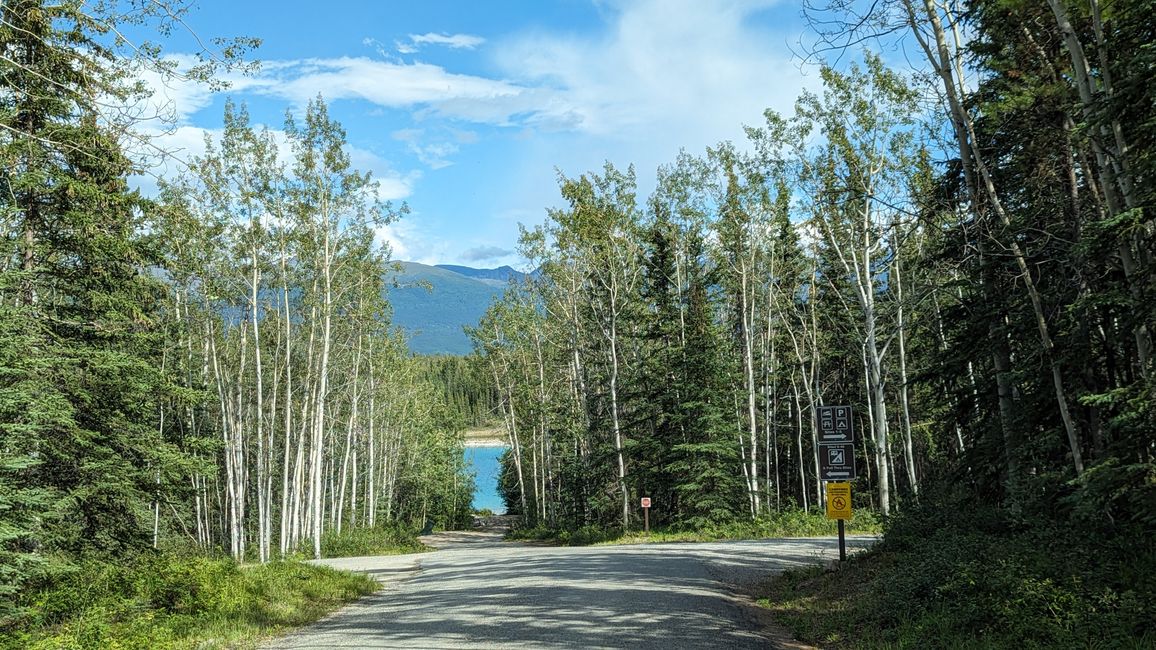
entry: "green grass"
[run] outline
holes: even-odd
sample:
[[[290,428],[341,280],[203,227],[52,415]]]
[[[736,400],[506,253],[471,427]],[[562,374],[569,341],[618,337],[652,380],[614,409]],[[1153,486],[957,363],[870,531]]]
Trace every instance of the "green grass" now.
[[[926,510],[903,517],[893,525],[880,545],[837,566],[803,568],[786,572],[765,585],[760,603],[771,610],[776,621],[804,642],[834,648],[1156,648],[1156,557],[1152,542],[1136,530],[1108,533],[1052,523],[1009,522],[992,512],[931,512]]]
[[[753,520],[738,521],[693,529],[667,528],[654,528],[648,534],[638,529],[627,530],[589,526],[574,530],[552,529],[543,527],[514,529],[509,535],[511,539],[537,541],[549,544],[573,546],[616,544],[685,542],[705,542],[722,540],[825,536],[837,534],[837,523],[820,513],[806,513],[801,510],[786,510]],[[849,534],[876,534],[882,531],[879,519],[871,512],[864,509],[857,509],[846,527]]]
[[[297,562],[281,562],[242,567],[231,560],[158,554],[119,564],[89,562],[76,567],[24,596],[21,616],[0,629],[0,648],[40,650],[104,648],[117,650],[253,648],[261,639],[314,621],[343,604],[378,590],[378,584],[368,577]]]
[[[322,535],[321,544],[322,556],[328,558],[386,555],[423,552],[433,550],[419,541],[413,531],[394,526],[380,526],[371,528],[362,527],[344,530],[339,534],[335,532],[329,532]],[[312,545],[310,541],[302,546],[300,553],[303,557],[312,557]]]

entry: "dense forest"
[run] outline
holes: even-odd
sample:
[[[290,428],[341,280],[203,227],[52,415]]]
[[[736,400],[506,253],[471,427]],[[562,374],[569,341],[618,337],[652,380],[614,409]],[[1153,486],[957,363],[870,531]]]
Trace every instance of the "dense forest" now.
[[[507,503],[528,528],[626,530],[640,528],[639,497],[653,498],[652,525],[689,530],[822,508],[817,408],[852,405],[859,475],[852,485],[856,509],[876,512],[888,526],[883,548],[897,548],[942,529],[962,538],[975,531],[1055,554],[1044,561],[1012,544],[968,547],[1015,551],[1018,585],[1043,585],[1073,612],[1118,615],[1122,630],[1152,617],[1156,488],[1156,219],[1156,26],[1149,3],[1136,0],[809,2],[809,51],[822,87],[799,97],[794,110],[746,127],[747,139],[681,155],[658,171],[654,192],[641,196],[632,166],[558,175],[561,200],[540,225],[523,228],[519,251],[537,273],[513,284],[469,333],[478,352],[472,357],[414,357],[390,319],[391,254],[373,232],[408,211],[380,200],[376,180],[352,166],[343,130],[319,96],[276,131],[252,125],[244,105],[226,105],[223,131],[145,196],[131,182],[169,157],[142,131],[145,70],[222,87],[225,73],[243,72],[256,39],[216,40],[191,69],[178,70],[159,45],[125,35],[182,30],[185,3],[0,1],[0,634],[35,609],[30,598],[93,561],[109,566],[150,553],[222,554],[239,563],[317,556],[350,531],[452,527],[468,520],[473,484],[462,457],[462,429],[499,419],[510,441],[501,483]],[[935,601],[915,579],[887,592],[901,609]]]
[[[246,65],[242,60],[254,40],[223,41],[194,69],[177,72],[154,44],[127,41],[122,29],[151,29],[162,35],[182,26],[182,11],[162,3],[87,4],[17,0],[0,3],[0,196],[4,228],[0,288],[0,620],[8,619],[27,585],[39,585],[86,557],[116,560],[150,547],[228,553],[239,561],[264,561],[296,555],[320,557],[324,541],[352,528],[451,526],[468,517],[473,486],[462,459],[460,434],[468,408],[457,404],[454,361],[412,358],[389,318],[388,285],[392,272],[388,249],[375,243],[372,227],[405,213],[378,200],[376,181],[351,167],[343,132],[319,98],[284,125],[285,142],[250,124],[244,106],[227,105],[223,134],[206,142],[205,153],[185,162],[182,173],[159,179],[160,192],[150,197],[130,188],[129,176],[144,173],[165,154],[138,129],[145,89],[135,80],[143,69],[204,79]]]
[[[809,7],[816,55],[859,60],[821,68],[822,91],[801,96],[792,115],[767,114],[765,123],[747,128],[747,143],[722,143],[700,155],[686,153],[660,170],[654,194],[639,197],[633,170],[613,167],[559,180],[565,207],[550,212],[545,225],[524,230],[521,250],[543,274],[509,292],[472,333],[491,370],[512,444],[504,483],[508,504],[531,522],[558,528],[639,526],[639,496],[653,497],[652,520],[689,527],[820,505],[816,406],[853,405],[859,467],[854,501],[887,517],[913,503],[928,485],[953,488],[958,507],[992,503],[1012,517],[1080,520],[1092,527],[1152,527],[1156,484],[1156,400],[1151,337],[1156,322],[1153,200],[1152,22],[1142,3],[1053,2],[883,3],[860,15],[852,2]],[[897,38],[922,74],[907,75],[857,43],[895,47]]]

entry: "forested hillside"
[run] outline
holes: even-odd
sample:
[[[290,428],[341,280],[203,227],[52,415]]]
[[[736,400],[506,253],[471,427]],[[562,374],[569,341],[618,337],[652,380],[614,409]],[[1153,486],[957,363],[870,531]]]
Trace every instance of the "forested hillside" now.
[[[425,265],[411,262],[400,262],[396,273],[390,275],[389,299],[394,309],[394,321],[404,332],[410,350],[417,354],[428,355],[448,354],[467,355],[473,350],[471,344],[462,327],[476,324],[492,301],[504,291],[507,277],[486,277],[485,270]]]

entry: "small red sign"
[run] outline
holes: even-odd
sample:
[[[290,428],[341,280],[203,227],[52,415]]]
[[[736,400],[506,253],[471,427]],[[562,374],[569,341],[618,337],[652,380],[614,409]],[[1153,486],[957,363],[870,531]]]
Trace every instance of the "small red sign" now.
[[[648,497],[645,497],[641,498],[641,507],[644,508],[649,508],[651,505],[651,499]]]

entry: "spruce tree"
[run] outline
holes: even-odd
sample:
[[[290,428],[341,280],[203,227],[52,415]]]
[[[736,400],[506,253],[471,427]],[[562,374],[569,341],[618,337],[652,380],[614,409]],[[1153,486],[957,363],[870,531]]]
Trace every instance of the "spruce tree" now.
[[[160,343],[155,318],[161,293],[156,258],[142,227],[150,204],[128,187],[127,178],[136,171],[118,138],[133,125],[115,109],[139,99],[139,88],[127,80],[128,61],[117,52],[121,37],[112,38],[117,7],[15,0],[0,6],[0,170],[0,213],[3,217],[3,263],[0,267],[0,483],[0,573],[5,579],[0,591],[13,591],[28,574],[29,562],[55,551],[119,553],[144,542],[146,528],[139,519],[175,457],[157,436],[155,403],[166,388],[156,358]],[[119,18],[142,21],[165,14],[163,4],[130,12]],[[139,50],[156,56],[152,47]]]
[[[709,292],[718,282],[705,266],[701,233],[689,232],[687,247],[692,264],[688,270],[688,284],[686,316],[686,337],[682,375],[680,414],[686,434],[685,441],[674,446],[674,457],[667,471],[681,479],[675,487],[684,516],[683,523],[693,529],[732,520],[743,511],[746,486],[740,472],[742,460],[738,446],[737,423],[727,415],[729,405],[726,366],[723,355],[723,337],[714,321]]]

